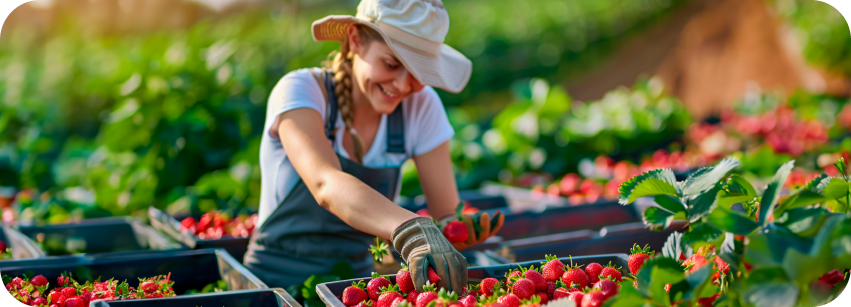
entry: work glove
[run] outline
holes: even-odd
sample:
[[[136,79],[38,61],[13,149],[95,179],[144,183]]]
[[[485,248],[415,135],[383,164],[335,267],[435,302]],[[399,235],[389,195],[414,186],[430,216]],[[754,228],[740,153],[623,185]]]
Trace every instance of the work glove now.
[[[418,217],[405,222],[392,233],[391,240],[395,249],[399,252],[409,268],[410,274],[416,290],[420,292],[428,279],[428,268],[431,267],[440,279],[435,283],[439,287],[461,294],[468,280],[466,259],[450,244],[437,227],[432,219],[425,217]]]
[[[459,220],[458,216],[461,216],[460,221],[464,223],[468,232],[467,240],[460,242],[453,242],[451,243],[456,250],[462,251],[473,245],[482,243],[497,233],[499,229],[503,226],[505,217],[501,212],[497,211],[492,220],[487,213],[476,213],[468,215],[461,214],[464,204],[459,205],[455,215],[451,215],[443,218],[438,222],[443,228],[450,222]]]

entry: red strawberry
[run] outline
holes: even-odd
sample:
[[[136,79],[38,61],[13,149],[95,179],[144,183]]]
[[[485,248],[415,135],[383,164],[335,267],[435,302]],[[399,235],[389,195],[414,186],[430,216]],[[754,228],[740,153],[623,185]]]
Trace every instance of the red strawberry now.
[[[407,266],[403,264],[401,269],[397,272],[396,278],[396,282],[402,292],[406,293],[410,293],[411,291],[415,291],[415,288],[412,279],[408,270]]]
[[[649,250],[649,245],[647,245],[642,249],[636,243],[631,250],[631,254],[628,259],[628,266],[631,274],[634,275],[639,271],[644,262],[652,256],[655,252]]]
[[[145,292],[145,293],[149,294],[157,291],[160,288],[153,282],[147,281],[140,284],[139,288]]]
[[[718,270],[725,275],[729,273],[730,267],[729,269],[729,264],[724,261],[721,257],[716,256],[713,260],[717,266]]]
[[[549,300],[546,292],[539,292],[535,294],[540,300],[540,304],[543,305],[547,304],[547,303]]]
[[[472,295],[468,295],[460,300],[461,304],[465,307],[475,307],[475,305],[477,302],[477,301],[476,297]]]
[[[376,305],[376,307],[391,307],[393,302],[397,299],[401,299],[404,300],[403,296],[397,292],[393,291],[384,291],[378,298]],[[390,288],[386,288],[384,289],[388,289]]]
[[[549,300],[552,300],[554,296],[554,294],[556,287],[556,283],[554,282],[547,282],[548,287],[546,292]]]
[[[399,305],[403,303],[408,304],[408,303],[405,298],[399,297],[398,297],[391,303],[391,307],[394,307]]]
[[[381,288],[388,287],[391,285],[390,281],[383,277],[381,277],[378,273],[372,272],[372,278],[367,285],[367,292],[370,299],[374,300],[378,300],[380,294]]]
[[[498,298],[497,301],[498,303],[502,304],[506,307],[518,307],[521,305],[520,300],[515,294],[508,294],[506,295]]]
[[[573,267],[572,264],[567,271],[562,275],[561,281],[565,284],[571,286],[576,285],[577,288],[582,289],[588,286],[588,277],[582,269],[578,267]]]
[[[480,291],[482,295],[489,297],[494,294],[494,290],[498,289],[501,287],[500,283],[497,279],[493,278],[486,278],[481,281],[481,282],[479,287],[481,291]]]
[[[553,300],[557,300],[569,296],[571,292],[564,288],[557,288],[554,293],[553,298]]]
[[[361,302],[354,306],[357,307],[371,307],[374,305],[372,300],[366,300]]]
[[[512,287],[513,293],[521,300],[525,300],[531,298],[535,293],[536,288],[534,283],[527,279],[520,279],[516,281]]]
[[[546,281],[553,282],[557,281],[563,276],[564,270],[565,265],[554,255],[546,255],[547,262],[543,265],[542,270],[542,275]]]
[[[364,291],[365,285],[362,280],[357,282],[353,282],[352,286],[347,287],[344,291],[342,295],[342,301],[344,305],[349,306],[353,306],[367,299],[368,297],[367,293]]]
[[[618,282],[622,282],[622,276],[620,270],[617,269],[613,267],[607,266],[607,267],[603,269],[600,273],[598,277],[601,279],[611,278]]]
[[[431,267],[428,267],[427,272],[427,277],[430,283],[435,284],[441,279]]]
[[[834,269],[823,275],[818,279],[828,284],[832,287],[841,282],[844,281],[845,277],[843,273],[837,269]]]
[[[425,291],[427,292],[423,292],[418,295],[416,303],[416,307],[425,307],[431,302],[437,299],[438,297],[437,293],[436,293],[429,291]]]
[[[418,294],[416,291],[410,291],[407,295],[406,299],[412,306],[416,304],[416,302]]]
[[[598,307],[602,306],[606,298],[606,297],[602,292],[598,291],[593,291],[585,294],[582,298],[581,307]]]
[[[578,307],[582,306],[582,302],[584,298],[585,294],[582,292],[577,292],[579,291],[575,292],[571,292],[568,296],[568,300],[574,302],[576,307]]]
[[[618,285],[610,279],[603,279],[594,284],[593,290],[598,290],[607,298],[611,297],[617,294],[618,290]]]
[[[465,242],[468,238],[468,230],[465,223],[458,221],[452,221],[447,224],[444,228],[443,233],[450,243]]]
[[[57,279],[57,284],[62,287],[64,287],[70,284],[71,282],[69,277],[61,276],[60,275]]]
[[[49,283],[47,279],[43,276],[41,275],[37,275],[31,280],[31,284],[37,287],[40,287],[48,284]]]
[[[672,285],[671,283],[666,283],[664,286],[665,291],[669,293],[670,291],[670,287],[671,289]]]
[[[47,301],[45,298],[41,297],[36,297],[32,302],[32,306],[36,306],[47,305]]]
[[[535,270],[531,269],[524,272],[524,277],[534,283],[536,291],[546,291],[548,286],[547,287],[547,282],[541,274]]]
[[[522,276],[522,272],[519,270],[511,270],[509,274],[506,277],[506,285],[511,286],[513,285],[514,280]]]
[[[66,287],[61,290],[62,294],[67,298],[71,298],[77,296],[77,292],[75,288],[71,287]]]
[[[590,283],[593,284],[599,281],[600,280],[599,276],[602,270],[603,270],[603,266],[598,263],[592,263],[585,267],[585,272],[588,278]]]
[[[721,294],[716,294],[710,297],[702,298],[698,298],[698,306],[703,307],[712,307],[714,302],[720,295]]]
[[[20,277],[17,277],[13,279],[12,280],[9,284],[10,284],[16,287],[22,287],[23,281]]]
[[[79,297],[71,297],[73,298],[68,298],[65,302],[65,307],[85,307],[85,303],[83,299]]]
[[[692,273],[698,270],[704,266],[710,263],[705,257],[699,254],[694,254],[689,258],[685,261],[684,261],[682,265],[687,267],[687,272]]]
[[[85,292],[87,293],[83,293],[80,297],[84,300],[86,306],[93,300],[95,299],[95,293],[93,292]]]

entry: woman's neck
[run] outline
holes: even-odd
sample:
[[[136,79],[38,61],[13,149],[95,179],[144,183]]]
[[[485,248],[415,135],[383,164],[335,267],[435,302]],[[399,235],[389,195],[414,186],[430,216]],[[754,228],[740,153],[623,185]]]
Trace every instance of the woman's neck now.
[[[355,126],[368,126],[372,123],[376,124],[380,121],[381,115],[379,112],[375,111],[365,94],[361,90],[353,76],[352,84],[354,85],[352,91],[352,100],[353,111],[352,118]]]

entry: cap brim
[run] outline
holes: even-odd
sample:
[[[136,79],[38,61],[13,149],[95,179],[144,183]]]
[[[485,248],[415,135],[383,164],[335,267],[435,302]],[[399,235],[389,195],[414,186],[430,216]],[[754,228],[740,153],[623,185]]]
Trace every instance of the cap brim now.
[[[316,21],[312,24],[311,31],[314,40],[319,41],[331,40],[340,41],[347,39],[347,29],[350,24],[362,24],[368,26],[381,34],[387,44],[393,51],[397,57],[413,76],[422,84],[440,88],[453,93],[458,93],[465,87],[470,78],[472,65],[471,61],[458,51],[445,44],[440,44],[439,49],[436,53],[431,53],[389,36],[378,26],[368,21],[353,16],[343,15],[331,15]],[[399,35],[411,35],[399,30],[393,32]]]

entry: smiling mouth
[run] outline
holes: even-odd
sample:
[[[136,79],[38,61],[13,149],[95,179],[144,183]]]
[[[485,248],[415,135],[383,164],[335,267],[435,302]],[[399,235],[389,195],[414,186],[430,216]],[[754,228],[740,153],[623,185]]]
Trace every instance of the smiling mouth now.
[[[398,95],[394,94],[393,94],[386,90],[380,85],[378,85],[378,86],[383,93],[392,98],[394,98]]]

